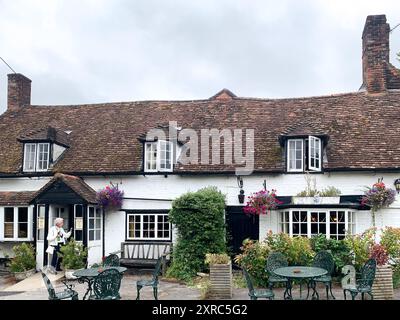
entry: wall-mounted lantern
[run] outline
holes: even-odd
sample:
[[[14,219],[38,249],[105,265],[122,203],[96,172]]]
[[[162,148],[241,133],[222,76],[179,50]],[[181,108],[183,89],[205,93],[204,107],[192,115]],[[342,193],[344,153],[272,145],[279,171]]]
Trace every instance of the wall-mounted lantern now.
[[[395,188],[398,194],[399,192],[400,194],[400,178],[399,178],[395,180],[394,183]]]
[[[240,190],[239,192],[238,199],[239,203],[242,204],[244,203],[245,196],[244,192],[245,193],[243,189],[243,181],[242,177],[238,176],[237,175],[237,180],[238,186]]]

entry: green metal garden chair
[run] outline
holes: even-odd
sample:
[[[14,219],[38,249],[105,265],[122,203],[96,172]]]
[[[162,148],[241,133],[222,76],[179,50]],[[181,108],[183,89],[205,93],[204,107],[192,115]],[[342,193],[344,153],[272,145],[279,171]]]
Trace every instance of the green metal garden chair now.
[[[282,253],[278,252],[272,252],[268,257],[266,263],[266,270],[269,274],[268,282],[270,290],[271,289],[272,290],[275,284],[278,283],[285,283],[289,280],[287,278],[279,276],[274,273],[274,269],[275,270],[282,267],[287,267],[288,263],[287,259]]]
[[[118,255],[113,253],[111,254],[110,254],[106,257],[105,258],[103,262],[103,266],[106,267],[119,267],[120,265],[120,259]]]
[[[271,300],[275,299],[274,298],[274,294],[272,290],[268,288],[264,289],[255,289],[250,275],[249,274],[246,269],[243,268],[243,273],[245,277],[247,285],[249,291],[249,295],[251,300],[256,300],[259,298],[265,298]]]
[[[151,286],[153,289],[153,293],[155,300],[158,300],[158,279],[161,269],[162,264],[164,257],[165,256],[161,256],[157,261],[155,268],[152,274],[152,278],[151,280],[147,280],[143,279],[137,281],[136,285],[137,289],[137,295],[136,300],[140,300],[140,291],[143,287],[147,286]]]
[[[121,298],[119,292],[122,278],[122,274],[116,269],[107,269],[101,272],[95,279],[93,285],[93,294],[88,298],[91,300],[118,300]]]
[[[72,289],[73,285],[69,285],[65,282],[62,283],[66,286],[66,290],[65,288],[64,291],[58,292],[56,292],[51,282],[47,276],[43,271],[41,271],[42,277],[43,279],[49,295],[49,300],[65,300],[67,299],[78,300],[78,293]]]
[[[363,301],[365,297],[365,293],[369,294],[372,300],[373,299],[372,288],[373,283],[375,278],[376,268],[376,259],[369,259],[362,268],[361,273],[361,278],[356,281],[356,285],[353,287],[345,288],[343,291],[344,295],[344,299],[347,300],[346,292],[349,292],[351,295],[353,301],[360,292]]]
[[[334,270],[335,266],[335,265],[332,254],[328,251],[324,250],[318,252],[315,256],[313,260],[312,266],[324,269],[327,271],[327,274],[314,279],[313,280],[313,281],[322,283],[325,285],[326,291],[326,295],[328,301],[329,299],[329,294],[334,300],[335,298],[332,292],[332,274]],[[308,285],[308,293],[310,288]]]

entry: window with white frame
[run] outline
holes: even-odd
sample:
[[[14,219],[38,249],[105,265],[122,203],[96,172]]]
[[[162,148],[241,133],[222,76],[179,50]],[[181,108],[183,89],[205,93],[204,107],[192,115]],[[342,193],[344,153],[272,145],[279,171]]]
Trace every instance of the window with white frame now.
[[[321,171],[322,167],[322,142],[320,138],[312,136],[305,138],[287,139],[287,171],[290,172],[317,171]]]
[[[97,241],[101,240],[101,231],[102,229],[101,224],[102,220],[101,209],[90,206],[88,209],[88,227],[89,241]]]
[[[307,211],[292,211],[292,232],[293,236],[303,236],[307,237],[309,228],[307,216]]]
[[[24,143],[24,157],[23,170],[26,172],[43,171],[47,171],[49,167],[50,153],[50,143]]]
[[[29,171],[35,171],[36,165],[35,167],[36,161],[36,144],[30,143],[26,143],[24,146],[24,165],[23,167],[24,171],[28,172]]]
[[[78,205],[74,205],[74,231],[73,229],[74,235],[74,239],[77,241],[83,241],[83,214],[84,210],[83,209],[83,205],[77,204]]]
[[[304,165],[303,151],[304,147],[303,140],[301,139],[290,139],[292,140],[288,140],[288,152],[287,150],[288,156],[287,154],[288,170],[290,172],[299,172],[303,171]]]
[[[4,224],[3,228],[4,232],[3,236],[4,240],[27,240],[29,235],[29,224],[28,207],[5,207],[4,210],[3,224]]]
[[[318,171],[322,170],[321,169],[321,139],[316,137],[310,136],[308,139],[309,148],[308,161],[308,166],[309,170]]]
[[[311,237],[321,234],[326,235],[327,238],[341,240],[348,234],[355,234],[355,212],[347,209],[334,209],[330,210],[318,209],[297,210],[293,209],[280,212],[279,225],[280,232],[286,233],[295,236]]]
[[[38,143],[37,152],[37,170],[35,171],[47,171],[49,166],[49,143]]]
[[[144,161],[145,165],[144,168],[146,172],[171,172],[173,169],[173,146],[172,142],[167,141],[163,140],[159,140],[154,142],[145,142],[145,150],[144,154],[145,158]]]
[[[132,240],[170,240],[171,236],[171,225],[168,218],[168,214],[153,214],[149,213],[143,214],[138,213],[132,214],[127,214],[127,239]]]
[[[37,208],[36,226],[37,232],[37,240],[39,241],[43,241],[45,236],[45,214],[46,208],[45,210],[45,205],[38,205]]]

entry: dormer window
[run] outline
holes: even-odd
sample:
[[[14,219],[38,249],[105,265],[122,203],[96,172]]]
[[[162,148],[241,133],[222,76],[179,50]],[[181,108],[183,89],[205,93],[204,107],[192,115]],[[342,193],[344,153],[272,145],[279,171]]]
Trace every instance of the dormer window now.
[[[299,138],[287,139],[287,171],[290,172],[319,171],[323,170],[322,169],[322,143],[321,138],[313,136],[309,136],[305,138]]]
[[[50,143],[24,143],[24,159],[23,170],[26,172],[47,171],[49,167],[50,151]]]
[[[144,172],[173,172],[173,143],[168,141],[162,140],[152,142],[145,142],[144,145],[145,149],[144,156]]]
[[[49,170],[61,157],[69,147],[69,139],[68,134],[64,131],[59,130],[51,127],[44,128],[28,132],[19,137],[17,140],[23,144],[23,161],[22,166],[24,172],[44,172]]]

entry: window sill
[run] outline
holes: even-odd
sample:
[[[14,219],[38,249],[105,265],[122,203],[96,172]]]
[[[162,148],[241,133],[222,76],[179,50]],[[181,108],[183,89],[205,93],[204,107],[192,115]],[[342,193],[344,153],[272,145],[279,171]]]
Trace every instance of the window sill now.
[[[320,170],[322,171],[286,171],[285,174],[324,174],[324,171]]]
[[[31,242],[35,241],[33,239],[25,238],[14,238],[10,239],[6,238],[8,239],[1,239],[0,242]]]
[[[171,240],[171,238],[127,238],[126,241],[138,241],[147,242],[151,242],[155,241],[156,242],[170,242]]]

